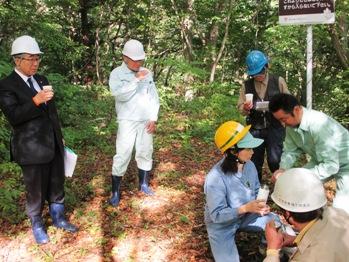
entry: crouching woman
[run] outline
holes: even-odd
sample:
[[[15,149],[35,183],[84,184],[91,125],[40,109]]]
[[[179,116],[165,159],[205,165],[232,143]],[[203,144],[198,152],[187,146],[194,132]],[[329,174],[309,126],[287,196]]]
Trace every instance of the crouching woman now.
[[[237,231],[250,231],[254,232],[263,231],[268,221],[272,219],[277,219],[276,215],[269,213],[269,207],[264,200],[256,200],[256,198],[260,185],[256,168],[251,160],[253,153],[253,149],[259,146],[264,140],[255,138],[249,132],[250,126],[245,127],[234,121],[228,121],[220,126],[217,130],[215,136],[215,144],[224,155],[223,159],[218,162],[211,170],[208,174],[205,180],[204,190],[206,198],[205,215],[205,221],[212,253],[216,262],[234,262],[239,261],[239,256],[235,241],[235,235]]]

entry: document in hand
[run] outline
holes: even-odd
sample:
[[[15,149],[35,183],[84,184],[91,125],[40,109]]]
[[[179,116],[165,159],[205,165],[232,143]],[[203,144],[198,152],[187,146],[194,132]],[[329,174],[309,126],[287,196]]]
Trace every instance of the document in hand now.
[[[74,172],[77,160],[77,156],[70,148],[66,147],[65,148],[64,156],[64,160],[65,176],[68,177],[72,177],[72,176]]]

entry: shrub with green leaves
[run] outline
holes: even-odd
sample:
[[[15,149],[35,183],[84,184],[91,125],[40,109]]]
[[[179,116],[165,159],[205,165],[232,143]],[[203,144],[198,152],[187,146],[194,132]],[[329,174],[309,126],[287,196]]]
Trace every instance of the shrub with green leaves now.
[[[65,140],[67,145],[77,148],[80,148],[84,146],[96,146],[102,149],[108,146],[108,137],[116,131],[114,100],[106,86],[94,85],[90,86],[86,86],[70,84],[64,77],[58,74],[51,74],[48,76],[55,91],[57,107],[63,130]]]
[[[0,218],[10,221],[12,223],[17,223],[21,221],[25,216],[24,211],[24,206],[20,204],[20,200],[22,195],[24,191],[24,187],[21,181],[21,170],[19,166],[13,163],[4,163],[0,165]]]

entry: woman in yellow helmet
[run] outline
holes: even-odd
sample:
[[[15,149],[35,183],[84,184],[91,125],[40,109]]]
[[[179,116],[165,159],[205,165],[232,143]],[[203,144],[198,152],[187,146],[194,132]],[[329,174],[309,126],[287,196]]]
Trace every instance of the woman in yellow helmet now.
[[[256,198],[260,185],[256,168],[251,160],[253,153],[253,148],[258,147],[264,140],[255,138],[249,133],[250,126],[245,127],[234,121],[228,121],[220,126],[217,130],[215,136],[215,143],[224,156],[211,170],[206,177],[204,189],[206,197],[205,216],[205,221],[209,238],[211,249],[216,262],[239,261],[239,256],[235,241],[235,235],[237,230],[242,231],[260,231],[264,230],[266,223],[272,219],[279,220],[273,213],[269,213],[269,208],[264,200],[256,200]]]

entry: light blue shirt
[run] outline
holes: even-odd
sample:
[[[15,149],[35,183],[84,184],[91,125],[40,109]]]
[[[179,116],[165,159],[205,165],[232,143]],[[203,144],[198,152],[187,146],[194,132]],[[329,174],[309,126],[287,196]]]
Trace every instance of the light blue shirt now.
[[[309,162],[304,167],[309,169],[314,172],[320,179],[325,180],[336,174],[338,175],[349,174],[349,131],[332,118],[321,112],[304,108],[301,122],[298,128],[286,127],[286,137],[284,143],[283,152],[281,157],[280,168],[287,169],[293,167],[301,153],[306,153],[310,158]]]
[[[116,104],[116,111],[118,120],[148,121],[157,121],[158,117],[159,107],[160,106],[158,94],[150,71],[144,79],[140,80],[134,76],[136,73],[130,70],[124,62],[122,65],[116,68],[111,72],[109,82],[110,91],[115,98]],[[139,70],[143,70],[146,68],[142,68]]]
[[[250,161],[246,162],[242,173],[232,174],[224,174],[221,168],[221,164],[223,160],[221,160],[214,166],[208,174],[205,180],[204,191],[206,196],[205,217],[205,223],[233,223],[237,222],[241,216],[238,213],[238,208],[243,205],[253,200],[255,200],[260,186],[256,169],[254,164]]]

